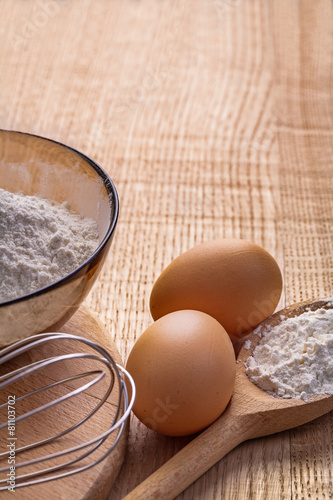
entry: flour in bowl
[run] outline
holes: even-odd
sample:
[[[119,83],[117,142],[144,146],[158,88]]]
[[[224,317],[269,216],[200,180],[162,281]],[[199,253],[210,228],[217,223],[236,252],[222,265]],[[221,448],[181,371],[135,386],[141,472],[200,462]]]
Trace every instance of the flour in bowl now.
[[[82,264],[91,256],[98,246],[99,242],[98,228],[95,220],[83,216],[70,209],[68,202],[60,203],[35,196],[28,196],[22,193],[16,194],[0,189],[0,302],[8,301],[38,290],[64,277]]]
[[[309,310],[298,316],[287,318],[277,326],[269,328],[263,332],[261,339],[246,363],[246,373],[250,380],[262,389],[277,397],[286,398],[300,398],[305,400],[310,396],[320,394],[333,394],[333,309],[321,308],[315,311]]]

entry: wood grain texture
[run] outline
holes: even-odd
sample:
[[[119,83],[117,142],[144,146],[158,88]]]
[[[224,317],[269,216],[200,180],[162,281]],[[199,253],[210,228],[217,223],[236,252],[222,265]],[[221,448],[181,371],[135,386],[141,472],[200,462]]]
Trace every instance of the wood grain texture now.
[[[157,276],[172,259],[196,243],[216,237],[244,237],[262,245],[276,257],[284,276],[284,291],[281,304],[333,294],[332,229],[332,122],[333,8],[330,0],[303,1],[273,0],[210,0],[162,2],[155,0],[80,0],[1,0],[0,41],[2,56],[0,60],[0,127],[37,133],[69,144],[95,159],[113,178],[120,197],[120,218],[111,251],[103,270],[86,303],[102,318],[124,361],[136,339],[151,322],[148,305],[150,291]],[[179,499],[250,499],[332,498],[333,422],[330,414],[295,430],[241,444],[182,494]],[[126,460],[109,498],[119,500],[190,440],[156,436],[133,417]]]

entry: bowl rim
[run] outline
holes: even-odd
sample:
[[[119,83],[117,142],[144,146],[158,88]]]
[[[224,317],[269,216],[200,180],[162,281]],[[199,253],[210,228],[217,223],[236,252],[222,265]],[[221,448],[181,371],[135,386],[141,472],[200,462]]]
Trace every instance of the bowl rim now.
[[[106,171],[98,164],[88,156],[74,148],[59,141],[31,133],[13,130],[4,129],[0,129],[0,134],[3,132],[16,134],[24,136],[28,136],[58,145],[75,154],[82,158],[85,161],[95,170],[101,179],[106,190],[107,191],[109,200],[112,199],[112,208],[110,203],[111,220],[107,231],[103,239],[90,257],[83,262],[80,266],[56,281],[44,287],[32,292],[4,302],[0,302],[0,308],[8,306],[31,299],[61,286],[65,281],[69,280],[92,262],[106,245],[113,235],[118,220],[119,212],[119,197],[114,182]]]

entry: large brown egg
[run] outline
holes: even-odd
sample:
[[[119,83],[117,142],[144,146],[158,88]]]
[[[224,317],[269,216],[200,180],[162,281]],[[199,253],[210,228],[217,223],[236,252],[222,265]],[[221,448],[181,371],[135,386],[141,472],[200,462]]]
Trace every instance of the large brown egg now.
[[[218,320],[226,330],[232,339],[240,337],[247,331],[254,327],[273,313],[277,306],[282,292],[282,276],[278,265],[274,258],[264,249],[256,244],[242,239],[220,239],[201,244],[192,248],[179,256],[164,270],[155,283],[151,292],[150,303],[151,314],[155,320],[173,311],[185,309],[193,309],[205,312]]]
[[[148,427],[162,434],[173,436],[188,435],[201,430],[211,424],[225,409],[231,397],[235,381],[236,362],[233,348],[229,336],[219,322],[207,314],[198,311],[184,310],[165,315],[146,329],[136,342],[128,358],[126,368],[133,377],[136,387],[136,397],[133,409],[136,416]]]

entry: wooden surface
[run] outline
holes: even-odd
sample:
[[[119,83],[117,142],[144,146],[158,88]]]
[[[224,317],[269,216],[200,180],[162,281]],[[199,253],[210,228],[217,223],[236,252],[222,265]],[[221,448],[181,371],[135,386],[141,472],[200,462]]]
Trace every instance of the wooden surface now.
[[[52,492],[52,500],[101,500],[105,499],[119,472],[124,458],[128,433],[128,425],[117,446],[105,459],[95,466],[81,473],[63,479],[26,488],[16,488],[15,493],[21,500],[43,500],[49,497],[50,488]],[[84,418],[104,396],[109,386],[110,379],[107,374],[104,381],[89,388],[79,395],[64,402],[36,416],[17,422],[15,426],[16,448],[30,444],[64,431]],[[66,383],[21,402],[17,401],[20,396],[45,385],[71,376],[105,367],[96,361],[80,358],[57,363],[35,374],[5,388],[1,398],[7,402],[9,394],[16,394],[15,413],[17,418],[23,413],[64,395],[90,381],[92,377]],[[83,424],[69,434],[38,449],[26,452],[22,456],[15,452],[16,465],[24,461],[54,453],[85,443],[107,431],[116,413],[118,406],[119,388],[115,382],[113,390],[101,408]],[[106,348],[116,362],[122,364],[118,350],[100,320],[88,309],[83,306],[67,323],[60,331],[85,337]],[[83,344],[63,339],[61,342],[50,342],[32,350],[24,356],[1,367],[6,373],[18,367],[28,365],[39,360],[64,354],[82,353],[97,354],[94,350]],[[113,432],[98,449],[77,464],[81,467],[90,464],[107,453],[117,437],[117,432]],[[73,453],[58,459],[22,469],[16,468],[16,475],[32,472],[66,462],[89,450],[87,447],[79,453]],[[0,434],[0,443],[8,443],[8,429],[4,428]],[[1,498],[12,498],[13,491],[5,491],[0,493]],[[0,467],[8,466],[7,456],[0,461]],[[1,422],[5,421],[6,415],[3,409]]]
[[[0,127],[31,132],[65,142],[95,159],[111,175],[119,191],[120,215],[116,236],[104,269],[86,302],[105,324],[124,361],[136,339],[152,320],[148,308],[150,290],[157,276],[172,259],[195,244],[216,237],[244,237],[265,247],[277,260],[284,275],[284,291],[280,306],[309,298],[333,295],[333,198],[332,139],[333,6],[331,0],[201,0],[195,1],[117,0],[2,0],[0,27]],[[333,496],[333,413],[300,428],[245,443],[236,448],[181,495],[178,499],[254,499],[329,498]],[[183,446],[190,438],[172,439],[156,435],[132,418],[126,461],[108,498],[119,500]]]

